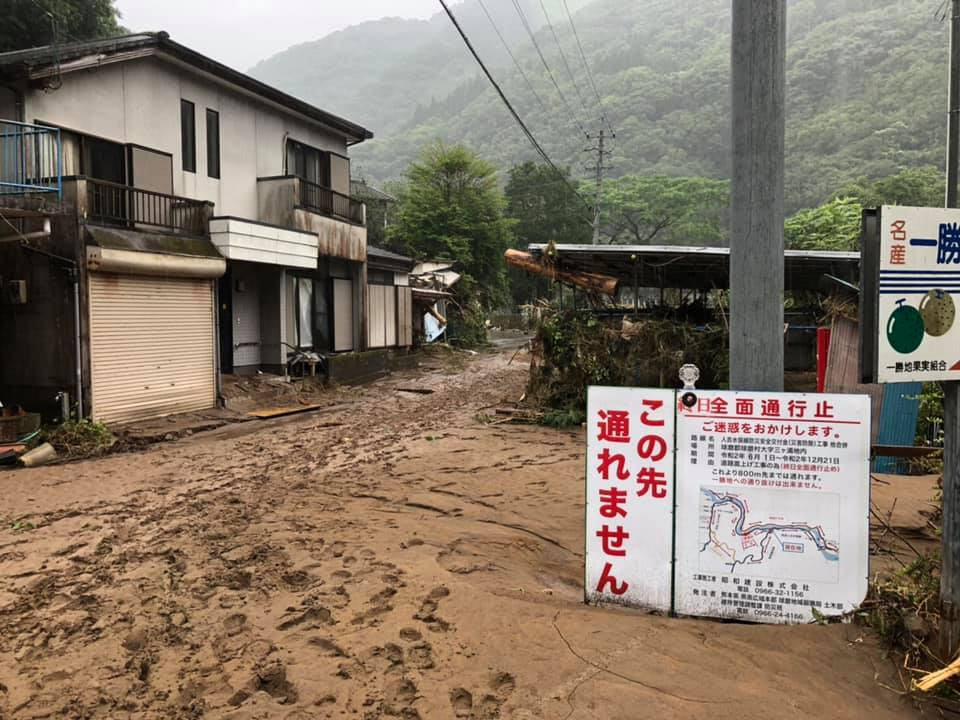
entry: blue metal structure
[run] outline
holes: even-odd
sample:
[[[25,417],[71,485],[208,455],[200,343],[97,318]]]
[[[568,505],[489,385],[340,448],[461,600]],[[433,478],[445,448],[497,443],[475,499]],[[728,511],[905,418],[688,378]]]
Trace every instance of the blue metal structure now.
[[[889,383],[884,386],[884,393],[877,445],[910,446],[914,445],[919,408],[919,401],[923,386],[919,381],[908,383]],[[873,471],[883,473],[901,473],[906,471],[906,462],[901,458],[879,456],[873,460]]]
[[[54,194],[62,200],[62,162],[60,129],[0,119],[0,196],[35,194]]]

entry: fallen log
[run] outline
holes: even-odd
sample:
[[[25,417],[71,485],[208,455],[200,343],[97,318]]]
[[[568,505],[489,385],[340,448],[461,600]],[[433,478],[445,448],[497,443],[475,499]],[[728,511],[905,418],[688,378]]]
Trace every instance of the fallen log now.
[[[584,272],[563,270],[544,264],[529,253],[512,249],[507,249],[504,256],[507,264],[520,268],[528,272],[573,285],[588,291],[601,293],[612,296],[616,295],[619,283],[617,278],[601,274]]]

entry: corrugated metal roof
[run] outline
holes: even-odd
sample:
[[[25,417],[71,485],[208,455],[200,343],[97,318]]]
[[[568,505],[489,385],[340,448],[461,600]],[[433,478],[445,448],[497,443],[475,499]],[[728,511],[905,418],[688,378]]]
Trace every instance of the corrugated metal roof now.
[[[711,247],[646,245],[604,245],[562,244],[555,245],[557,266],[565,269],[599,273],[616,277],[626,286],[632,286],[635,276],[639,287],[662,287],[689,289],[724,289],[729,287],[729,247]],[[859,281],[859,252],[787,250],[785,254],[785,286],[787,290],[815,290],[824,285],[826,275],[855,284]],[[542,256],[546,248],[544,244],[533,244],[528,249],[534,256]]]

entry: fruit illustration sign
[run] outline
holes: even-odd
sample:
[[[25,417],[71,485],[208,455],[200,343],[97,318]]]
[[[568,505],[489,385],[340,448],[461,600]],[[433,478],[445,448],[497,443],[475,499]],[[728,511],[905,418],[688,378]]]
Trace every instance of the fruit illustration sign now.
[[[879,337],[877,348],[877,381],[884,382],[960,380],[960,323],[957,318],[960,300],[960,210],[953,209],[883,206],[879,216],[880,246],[877,316]]]

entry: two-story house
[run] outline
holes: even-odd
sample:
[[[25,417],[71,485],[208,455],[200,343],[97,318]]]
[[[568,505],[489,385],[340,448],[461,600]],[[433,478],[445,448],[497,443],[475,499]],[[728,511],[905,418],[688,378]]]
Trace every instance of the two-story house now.
[[[70,391],[91,417],[112,423],[215,406],[220,372],[281,371],[297,347],[333,354],[367,348],[367,239],[364,204],[350,196],[350,146],[373,137],[367,129],[308,104],[178,44],[161,32],[0,54],[0,274],[5,302],[0,305],[0,399],[47,407],[59,391]]]

